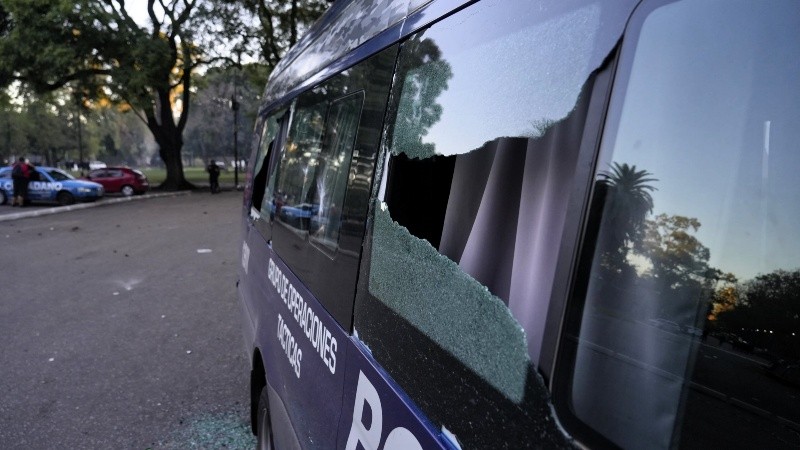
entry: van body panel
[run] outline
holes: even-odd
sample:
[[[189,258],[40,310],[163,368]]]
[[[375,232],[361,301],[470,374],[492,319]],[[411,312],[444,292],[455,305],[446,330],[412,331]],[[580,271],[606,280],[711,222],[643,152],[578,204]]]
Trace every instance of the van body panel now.
[[[365,449],[391,448],[412,450],[416,448],[449,450],[447,438],[442,437],[442,430],[436,428],[426,420],[414,404],[370,356],[369,351],[358,339],[356,335],[349,340],[348,360],[343,407],[337,448],[351,449],[355,442],[359,442]],[[404,435],[403,441],[398,438],[397,443],[392,444],[390,435]],[[369,410],[366,415],[363,410]]]
[[[266,88],[253,153],[260,174],[249,174],[244,200],[239,294],[248,356],[261,355],[274,412],[273,425],[281,427],[276,443],[290,447],[383,450],[430,448],[673,448],[699,446],[800,447],[800,416],[792,404],[792,378],[774,375],[800,358],[797,288],[800,284],[800,245],[788,238],[800,223],[797,143],[800,114],[797,66],[785,62],[800,60],[800,12],[790,0],[777,0],[769,6],[746,0],[535,0],[338,0],[276,67]]]
[[[304,448],[326,448],[328,443],[336,440],[342,397],[349,337],[333,319],[327,314],[322,306],[274,252],[263,244],[254,248],[251,242],[250,275],[260,280],[257,293],[254,297],[261,300],[254,302],[256,337],[254,347],[260,349],[264,362],[268,383],[284,401],[285,410]]]

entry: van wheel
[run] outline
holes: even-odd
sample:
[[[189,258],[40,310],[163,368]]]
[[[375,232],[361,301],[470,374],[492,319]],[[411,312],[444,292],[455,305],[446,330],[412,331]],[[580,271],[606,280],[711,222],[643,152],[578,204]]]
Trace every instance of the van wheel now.
[[[75,200],[72,194],[68,192],[64,191],[62,191],[58,193],[56,198],[58,203],[63,206],[72,204],[76,201]]]
[[[262,390],[259,398],[258,411],[257,449],[262,450],[271,450],[274,448],[273,443],[273,439],[271,427],[269,409],[268,388],[266,385]]]
[[[5,192],[6,191],[0,190],[0,205],[4,205],[7,201],[7,196]]]
[[[133,187],[129,185],[126,185],[121,188],[121,192],[124,196],[129,197],[133,195],[134,195],[134,191]]]

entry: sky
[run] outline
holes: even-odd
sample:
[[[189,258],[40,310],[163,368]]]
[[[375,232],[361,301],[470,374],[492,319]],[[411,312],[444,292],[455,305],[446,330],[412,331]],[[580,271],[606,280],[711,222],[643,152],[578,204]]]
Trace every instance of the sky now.
[[[738,276],[740,280],[779,269],[792,270],[800,268],[800,241],[796,238],[800,223],[800,155],[798,151],[800,110],[800,46],[794,36],[800,25],[800,12],[793,3],[784,2],[767,9],[758,4],[719,9],[713,4],[693,4],[689,2],[669,5],[653,12],[646,20],[636,48],[624,99],[618,96],[610,117],[618,115],[620,121],[610,120],[603,144],[605,153],[614,152],[610,162],[625,163],[650,172],[655,179],[654,213],[698,218],[702,225],[695,236],[711,251],[710,265]],[[715,26],[709,26],[706,17],[715,17]]]
[[[145,26],[149,26],[149,17],[147,13],[147,0],[126,0],[126,9],[133,19],[137,21],[140,25]],[[156,8],[158,8],[157,3],[156,1]]]

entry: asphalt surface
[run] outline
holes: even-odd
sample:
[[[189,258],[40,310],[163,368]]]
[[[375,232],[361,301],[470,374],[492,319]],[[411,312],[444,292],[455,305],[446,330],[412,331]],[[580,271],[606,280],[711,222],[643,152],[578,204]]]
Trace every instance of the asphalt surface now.
[[[235,286],[240,250],[241,192],[229,191],[214,196],[206,192],[144,196],[132,200],[111,198],[88,205],[22,208],[0,205],[0,449],[88,448],[92,449],[205,448],[254,448],[255,441],[249,431],[247,396],[249,368],[244,356]]]

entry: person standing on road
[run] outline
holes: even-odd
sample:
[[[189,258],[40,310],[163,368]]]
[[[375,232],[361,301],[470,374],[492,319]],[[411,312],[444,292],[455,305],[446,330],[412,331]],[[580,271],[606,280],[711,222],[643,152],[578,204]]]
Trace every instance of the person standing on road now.
[[[214,194],[220,192],[219,184],[220,168],[212,158],[207,168],[209,175],[209,180],[211,193]]]
[[[17,163],[14,164],[12,171],[12,175],[14,195],[12,202],[12,206],[17,206],[24,207],[28,199],[28,183],[30,179],[30,174],[32,170],[31,166],[27,162],[24,157],[20,157]]]

